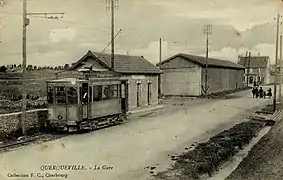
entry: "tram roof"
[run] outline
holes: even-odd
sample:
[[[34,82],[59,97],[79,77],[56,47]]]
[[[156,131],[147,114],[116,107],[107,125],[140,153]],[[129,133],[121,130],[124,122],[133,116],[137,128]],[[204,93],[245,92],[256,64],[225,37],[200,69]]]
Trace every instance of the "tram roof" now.
[[[61,78],[63,79],[49,80],[46,82],[70,82],[74,81],[79,82],[84,82],[88,80],[86,80],[75,78]]]
[[[84,83],[82,82],[98,81],[115,81],[124,80],[124,78],[116,78],[118,77],[114,78],[113,77],[109,78],[91,78],[87,80],[87,79],[71,78],[65,78],[53,80],[48,80],[47,82],[53,83],[57,83],[72,82],[80,82]]]

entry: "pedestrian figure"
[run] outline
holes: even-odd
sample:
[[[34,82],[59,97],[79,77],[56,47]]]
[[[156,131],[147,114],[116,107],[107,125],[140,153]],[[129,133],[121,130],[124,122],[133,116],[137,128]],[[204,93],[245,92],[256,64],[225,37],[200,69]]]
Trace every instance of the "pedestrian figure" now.
[[[255,89],[254,87],[252,91],[253,97],[254,99],[255,97],[255,92],[256,94]]]
[[[256,81],[254,81],[254,87],[256,87]]]
[[[255,93],[257,99],[259,96],[259,92],[257,87],[255,89]]]
[[[266,95],[266,91],[263,91],[263,97],[265,100]]]
[[[267,94],[267,95],[270,99],[272,96],[272,92],[271,88],[269,88]]]
[[[260,87],[259,92],[259,97],[262,98],[263,98],[264,94],[263,96],[263,91],[262,87]]]

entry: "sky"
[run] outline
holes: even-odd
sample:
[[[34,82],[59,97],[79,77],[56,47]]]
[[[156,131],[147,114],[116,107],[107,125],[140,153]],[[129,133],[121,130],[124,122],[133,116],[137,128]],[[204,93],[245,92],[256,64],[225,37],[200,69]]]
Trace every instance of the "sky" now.
[[[251,51],[253,55],[259,55],[270,56],[272,64],[275,60],[276,18],[278,12],[283,13],[283,4],[281,0],[118,0],[115,12],[115,35],[121,29],[115,41],[115,53],[143,56],[154,64],[159,63],[159,38],[162,38],[162,60],[179,53],[205,56],[205,49],[206,38],[203,32],[204,26],[208,24],[212,25],[212,32],[209,38],[209,56],[215,58],[237,62],[238,55],[244,55],[247,50]],[[27,0],[28,13],[63,12],[65,16],[58,15],[59,19],[50,19],[36,15],[29,15],[30,24],[27,28],[27,64],[55,66],[74,63],[89,51],[102,52],[110,40],[110,11],[105,7],[109,6],[107,0]],[[0,0],[4,2],[0,9],[0,64],[20,64],[22,60],[22,0]],[[110,53],[110,45],[104,52]]]

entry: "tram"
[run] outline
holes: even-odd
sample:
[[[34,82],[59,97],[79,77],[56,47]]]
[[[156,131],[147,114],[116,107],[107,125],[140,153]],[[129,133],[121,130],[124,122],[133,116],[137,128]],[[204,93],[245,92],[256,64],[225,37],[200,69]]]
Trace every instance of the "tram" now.
[[[62,79],[52,80],[47,81],[48,120],[48,124],[57,129],[70,131],[77,130],[75,131],[86,130],[94,130],[99,128],[121,123],[126,119],[127,103],[127,81],[116,78],[95,78],[89,79],[67,78]]]

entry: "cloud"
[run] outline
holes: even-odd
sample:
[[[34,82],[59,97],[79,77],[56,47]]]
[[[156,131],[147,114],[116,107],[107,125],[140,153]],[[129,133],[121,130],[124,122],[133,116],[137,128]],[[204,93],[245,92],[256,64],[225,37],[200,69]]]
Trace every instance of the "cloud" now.
[[[51,30],[51,31],[49,35],[49,39],[51,43],[57,43],[63,41],[71,41],[75,39],[76,35],[76,30],[74,29],[55,29]]]
[[[134,1],[126,0],[120,2],[120,6],[115,15],[115,19],[116,33],[121,28],[123,31],[115,40],[116,53],[135,55],[143,55],[153,63],[159,62],[159,39],[161,36],[163,40],[162,47],[162,60],[180,52],[198,55],[205,55],[205,37],[202,32],[205,24],[209,23],[213,25],[212,34],[210,38],[210,48],[212,56],[216,56],[222,59],[233,59],[237,57],[237,53],[244,53],[244,49],[250,49],[256,52],[260,51],[262,55],[274,56],[275,27],[273,18],[276,14],[278,0],[251,0],[247,1],[241,0],[216,0],[216,2],[204,0],[153,0]],[[91,50],[101,52],[110,41],[110,13],[105,10],[105,5],[104,1],[100,1],[84,0],[84,4],[76,0],[61,1],[55,0],[42,0],[40,1],[30,1],[28,8],[29,12],[46,12],[51,11],[65,12],[64,18],[60,20],[47,20],[42,18],[30,17],[31,23],[28,27],[27,45],[28,51],[28,62],[46,64],[51,62],[58,66],[64,62],[72,62],[76,61],[85,54],[87,50]],[[1,32],[3,42],[0,46],[1,63],[21,62],[21,43],[22,39],[21,30],[21,14],[22,8],[21,4],[15,1],[11,1],[2,11],[13,12],[13,14],[4,14],[3,25]],[[105,52],[110,52],[110,46]],[[37,52],[36,56],[31,54]],[[13,55],[8,53],[19,53]],[[77,11],[77,9],[82,9],[82,11]],[[63,54],[58,52],[66,52]]]
[[[159,41],[152,41],[154,42],[150,42],[148,46],[144,48],[134,49],[133,49],[128,53],[131,55],[138,55],[143,56],[152,63],[155,64],[159,62],[160,50],[160,45]],[[162,60],[166,57],[168,56],[168,42],[166,41],[162,41],[162,47],[161,45],[162,55]]]

